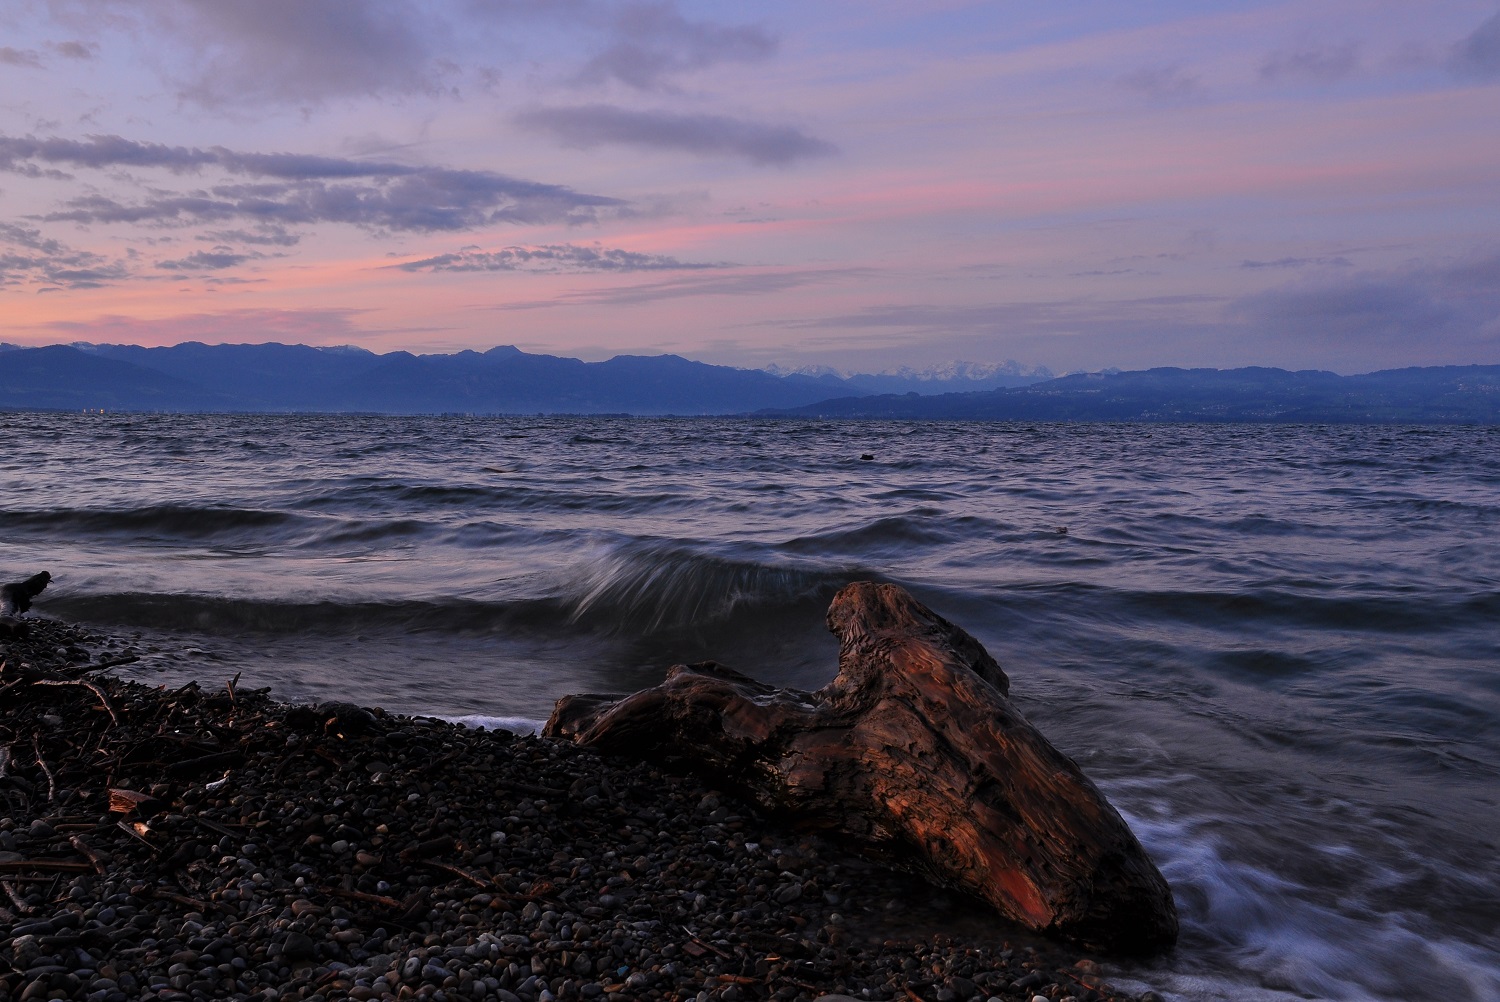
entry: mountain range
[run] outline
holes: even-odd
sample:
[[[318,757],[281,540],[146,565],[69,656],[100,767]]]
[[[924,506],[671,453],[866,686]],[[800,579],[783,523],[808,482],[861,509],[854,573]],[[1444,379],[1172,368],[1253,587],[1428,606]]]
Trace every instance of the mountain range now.
[[[618,356],[600,363],[520,351],[512,346],[450,354],[374,353],[363,349],[271,344],[210,345],[190,341],[170,347],[119,345],[57,345],[0,352],[0,407],[19,409],[73,409],[278,412],[723,414],[773,407],[794,407],[854,391],[837,378],[776,375],[691,361],[677,356]]]
[[[622,355],[600,362],[523,352],[511,346],[443,355],[277,344],[211,345],[189,342],[169,347],[80,344],[25,348],[0,343],[0,408],[18,410],[230,411],[282,412],[670,414],[693,415],[757,413],[777,416],[948,420],[1500,423],[1500,366],[1433,367],[1390,370],[1355,376],[1265,368],[1116,371],[1061,376],[1014,365],[984,366],[956,363],[935,370],[861,374],[827,370],[748,370],[697,362],[673,355]]]
[[[1011,389],[965,393],[852,396],[774,412],[780,415],[875,419],[1078,421],[1353,423],[1455,423],[1500,424],[1500,365],[1397,368],[1349,377],[1318,370],[1289,371],[1275,368],[1206,369],[1158,368],[1135,371],[1074,374]]]

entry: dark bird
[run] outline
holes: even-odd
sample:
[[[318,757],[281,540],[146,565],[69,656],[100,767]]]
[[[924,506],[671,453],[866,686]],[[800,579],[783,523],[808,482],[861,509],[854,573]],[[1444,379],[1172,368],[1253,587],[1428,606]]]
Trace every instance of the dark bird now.
[[[23,614],[29,610],[33,599],[47,587],[51,580],[50,572],[43,571],[24,581],[6,584],[0,587],[0,618],[11,618]]]

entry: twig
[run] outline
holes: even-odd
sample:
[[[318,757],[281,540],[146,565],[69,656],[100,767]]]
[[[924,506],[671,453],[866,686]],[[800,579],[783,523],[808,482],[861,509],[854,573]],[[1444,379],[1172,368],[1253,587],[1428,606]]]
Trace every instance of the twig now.
[[[140,833],[129,823],[123,820],[116,823],[118,828],[142,842],[155,853],[159,851],[158,847]]]
[[[46,777],[48,784],[48,802],[50,803],[55,799],[56,785],[55,777],[42,755],[37,735],[33,733],[33,745],[36,761]]]
[[[119,719],[112,706],[101,688],[92,682],[85,680],[64,680],[40,679],[33,682],[32,685],[51,686],[57,686],[74,685],[88,688],[93,692],[107,711],[115,725],[119,725]]]
[[[404,901],[400,903],[402,910],[395,920],[398,924],[409,922],[426,909],[431,900],[431,889],[423,887],[412,892]]]
[[[158,899],[168,901],[190,907],[201,912],[207,911],[211,907],[208,903],[181,894],[154,887],[150,891],[151,896]]]
[[[18,893],[11,882],[0,880],[0,886],[4,891],[19,912],[23,915],[29,915],[33,913],[33,909]]]
[[[70,838],[70,842],[78,852],[84,856],[93,866],[96,872],[101,876],[106,874],[106,868],[101,856],[87,844],[81,836],[75,835]]]
[[[402,863],[421,862],[423,858],[439,854],[446,854],[457,850],[457,842],[450,835],[443,835],[408,847],[400,852],[399,857]]]
[[[688,927],[684,925],[682,927],[688,934],[692,941],[723,959],[733,959],[731,954],[705,941],[698,936]]]
[[[458,867],[433,860],[421,860],[420,864],[432,869],[442,872],[466,881],[478,887],[488,890],[493,888],[493,883],[482,879]]]
[[[328,894],[343,898],[381,906],[393,909],[399,909],[403,907],[402,902],[387,896],[336,887],[329,885],[324,885],[321,889]]]
[[[5,873],[30,871],[45,872],[84,872],[93,869],[92,864],[68,860],[23,860],[0,860],[0,871]]]
[[[327,749],[321,746],[314,746],[312,750],[316,755],[338,768],[343,769],[348,763]]]
[[[237,832],[225,825],[212,821],[201,816],[195,816],[191,819],[201,826],[217,833],[228,836],[232,838],[244,838],[245,834],[241,825],[242,830]]]

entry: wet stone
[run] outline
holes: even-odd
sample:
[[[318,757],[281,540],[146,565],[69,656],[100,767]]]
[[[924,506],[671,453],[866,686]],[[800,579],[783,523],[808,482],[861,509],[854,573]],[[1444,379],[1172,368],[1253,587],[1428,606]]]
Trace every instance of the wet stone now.
[[[19,915],[0,941],[0,998],[179,999],[496,999],[502,1002],[713,998],[723,1002],[844,996],[867,1002],[905,999],[908,984],[928,998],[1062,999],[1027,969],[1105,974],[1079,964],[1078,949],[1037,944],[991,916],[940,903],[931,888],[856,858],[812,836],[783,829],[725,793],[638,762],[609,759],[562,742],[363,711],[289,708],[241,685],[232,704],[214,667],[193,690],[156,689],[91,675],[120,720],[114,724],[94,693],[82,686],[17,686],[0,699],[0,733],[44,733],[57,789],[72,791],[66,809],[47,803],[48,778],[23,754],[9,760],[0,852],[78,860],[66,838],[76,831],[104,863],[105,873],[64,874],[52,891],[27,881],[12,884],[35,914]],[[52,652],[95,643],[64,624],[37,620],[32,638],[48,642],[40,654],[0,641],[0,660],[68,671]],[[115,824],[100,760],[118,763],[109,782],[162,800],[144,835]],[[176,761],[219,754],[233,758],[200,773],[169,773]],[[152,738],[168,718],[182,748]],[[1126,999],[1100,982],[1104,1002]]]

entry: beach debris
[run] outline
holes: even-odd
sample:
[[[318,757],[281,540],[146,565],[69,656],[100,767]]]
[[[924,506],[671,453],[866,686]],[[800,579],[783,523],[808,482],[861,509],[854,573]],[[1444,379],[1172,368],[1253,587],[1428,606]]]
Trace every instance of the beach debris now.
[[[151,794],[120,788],[110,787],[107,792],[110,813],[129,814],[136,812],[146,816],[160,812],[166,807],[165,803]]]
[[[720,788],[637,760],[605,757],[570,742],[373,711],[360,734],[324,726],[338,715],[314,709],[309,727],[289,724],[299,709],[273,701],[264,688],[149,687],[77,665],[66,648],[117,643],[41,618],[26,640],[1,640],[0,746],[0,998],[327,999],[720,1000],[790,1000],[842,994],[872,1000],[1064,997],[1123,1002],[1133,998],[1101,981],[1086,997],[1069,973],[1078,954],[995,923],[968,901],[853,855],[817,835],[788,828]],[[234,764],[174,773],[174,764],[231,752]],[[99,687],[36,685],[35,680],[85,679]]]
[[[732,789],[768,811],[815,830],[835,833],[879,859],[906,866],[945,886],[978,895],[1006,916],[1034,930],[1117,951],[1148,954],[1168,948],[1177,940],[1178,920],[1169,886],[1124,821],[1072,760],[1055,749],[1008,700],[1008,677],[977,641],[894,585],[858,582],[839,591],[828,612],[828,626],[841,642],[838,677],[817,692],[773,688],[716,662],[675,666],[658,686],[627,696],[577,695],[560,700],[543,734],[564,737],[604,753],[639,756]]]

